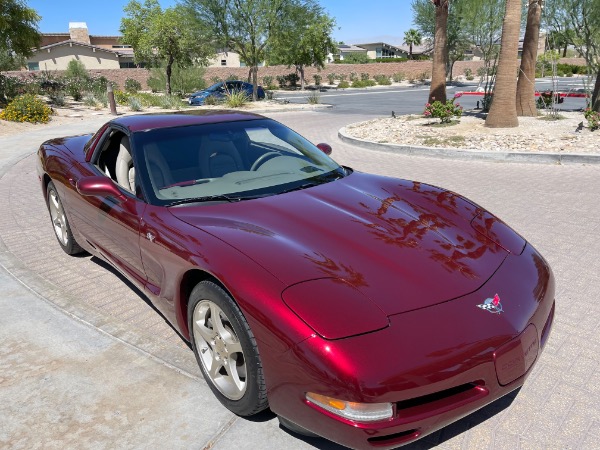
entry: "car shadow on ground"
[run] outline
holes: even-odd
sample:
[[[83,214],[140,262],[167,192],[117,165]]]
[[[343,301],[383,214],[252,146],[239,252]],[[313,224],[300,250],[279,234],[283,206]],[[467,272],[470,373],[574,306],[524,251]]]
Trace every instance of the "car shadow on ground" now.
[[[438,446],[449,440],[495,416],[510,406],[518,394],[521,388],[518,389],[454,423],[420,440],[402,447],[403,450],[428,450]],[[287,429],[280,424],[280,429],[287,433],[319,450],[340,450],[347,449],[347,447],[316,437],[308,437],[294,432]],[[276,417],[269,409],[267,412],[271,418]]]
[[[131,291],[135,293],[137,297],[148,305],[152,310],[158,314],[161,318],[181,339],[184,344],[191,349],[191,345],[179,332],[152,303],[148,297],[109,263],[95,256],[91,256],[91,261],[118,277]]]

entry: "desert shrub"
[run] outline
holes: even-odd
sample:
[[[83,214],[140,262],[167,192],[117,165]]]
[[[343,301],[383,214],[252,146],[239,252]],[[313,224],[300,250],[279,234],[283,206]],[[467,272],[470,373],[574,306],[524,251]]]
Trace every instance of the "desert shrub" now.
[[[388,76],[384,75],[374,75],[374,80],[380,85],[391,85],[391,82]]]
[[[239,79],[239,77],[237,75],[233,74],[229,74],[225,79],[225,81],[235,81]]]
[[[114,94],[115,102],[120,105],[125,105],[129,104],[130,94],[126,92],[118,90],[116,90],[112,93]]]
[[[347,55],[345,55],[343,60],[338,60],[334,61],[337,63],[346,64],[364,64],[370,62],[366,52],[364,53],[350,53]]]
[[[41,123],[47,123],[50,119],[52,112],[51,108],[32,94],[24,94],[13,99],[0,114],[0,119],[9,121],[18,122]]]
[[[320,84],[321,86],[322,76],[319,74],[314,74],[313,77],[315,81],[315,85],[319,86]]]
[[[338,80],[342,81],[340,82],[346,81],[347,77],[348,76],[344,74],[340,74],[338,75],[337,76]]]
[[[68,62],[68,64],[64,74],[65,78],[70,79],[89,79],[89,75],[85,66],[81,61],[74,59]]]
[[[166,109],[170,109],[181,110],[184,105],[180,97],[176,95],[166,95],[157,97],[160,99],[160,107]]]
[[[329,85],[333,85],[337,77],[338,76],[334,73],[330,73],[326,75],[326,77],[328,81]]]
[[[106,91],[103,92],[101,91],[94,93],[94,97],[99,104],[103,107],[107,107],[108,105],[108,95]]]
[[[270,89],[273,86],[274,78],[273,76],[265,76],[262,78],[263,86],[264,86]]]
[[[465,76],[467,80],[473,80],[474,78],[473,72],[472,69],[468,68],[465,68],[464,73]]]
[[[393,81],[398,83],[403,81],[406,79],[406,75],[404,73],[400,72],[396,73],[395,72],[392,76]]]
[[[103,76],[99,76],[97,77],[93,77],[88,80],[87,89],[85,89],[95,95],[101,95],[107,92],[107,88],[110,83],[115,87],[115,84],[112,82],[109,82],[107,78]]]
[[[423,72],[418,76],[418,80],[422,83],[426,81],[429,77],[429,74],[427,72]]]
[[[404,62],[408,61],[408,58],[402,57],[378,57],[380,58],[375,58],[374,62],[381,63],[400,62]]]
[[[127,78],[125,81],[125,91],[129,93],[135,93],[139,92],[142,88],[141,83],[137,80],[131,78]]]
[[[83,101],[84,105],[90,107],[94,108],[97,106],[97,102],[93,95],[88,93],[83,97]]]
[[[370,78],[370,74],[368,73],[361,73],[360,75],[360,79],[363,81],[369,80]]]
[[[349,76],[350,83],[351,82],[353,82],[359,79],[358,76],[357,72],[351,72]]]
[[[212,95],[205,98],[204,103],[206,105],[218,105],[223,102],[222,101],[222,100]]]
[[[340,88],[346,88],[350,87],[350,84],[346,81],[341,81],[338,85],[337,87]]]
[[[363,88],[375,86],[377,84],[375,80],[369,80],[356,80],[352,83],[352,87],[359,88]]]
[[[224,81],[221,77],[217,76],[214,76],[210,78],[211,83],[214,84]]]
[[[592,108],[587,108],[584,112],[584,118],[587,120],[589,129],[592,131],[594,131],[600,128],[600,113],[591,109]]]
[[[319,104],[320,102],[320,94],[316,91],[311,93],[307,96],[307,100],[309,104]]]
[[[441,120],[441,123],[450,123],[453,117],[461,117],[463,109],[458,103],[456,105],[454,102],[457,97],[447,100],[445,104],[439,101],[435,101],[432,103],[427,103],[423,114],[425,117],[438,118]]]
[[[130,109],[133,111],[142,111],[142,105],[141,100],[134,96],[131,96],[128,101]]]
[[[296,87],[298,82],[300,81],[300,77],[295,73],[291,73],[285,76],[287,83],[288,81],[291,87]]]
[[[173,94],[182,96],[206,88],[206,83],[204,80],[205,69],[202,67],[196,67],[182,68],[177,65],[173,65],[171,77],[171,89]],[[163,67],[159,68],[153,68],[147,82],[150,89],[154,92],[164,92],[166,89],[166,69]]]
[[[248,96],[245,91],[234,91],[230,92],[226,92],[224,103],[229,107],[235,108],[240,107],[246,104],[250,100]]]
[[[276,78],[280,88],[282,88],[286,86],[287,82],[286,77],[282,75],[277,75]]]

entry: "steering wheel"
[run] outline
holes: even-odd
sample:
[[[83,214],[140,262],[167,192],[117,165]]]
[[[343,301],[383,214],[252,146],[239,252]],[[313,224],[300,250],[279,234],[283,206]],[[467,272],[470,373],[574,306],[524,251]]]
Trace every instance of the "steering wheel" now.
[[[265,153],[259,157],[257,159],[252,165],[250,169],[252,171],[256,171],[266,160],[274,157],[281,156],[281,153],[276,151],[271,151],[266,153]]]

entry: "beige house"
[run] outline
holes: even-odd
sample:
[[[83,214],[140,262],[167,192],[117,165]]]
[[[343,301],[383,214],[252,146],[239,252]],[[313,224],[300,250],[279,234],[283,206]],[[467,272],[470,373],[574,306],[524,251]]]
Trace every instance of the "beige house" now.
[[[86,23],[82,22],[70,22],[69,27],[69,33],[54,33],[42,34],[41,45],[27,61],[27,70],[65,70],[69,62],[74,59],[82,62],[88,70],[97,69],[114,69],[136,67],[133,61],[133,49],[129,46],[121,44],[119,36],[97,36],[89,35]]]
[[[228,51],[223,51],[217,53],[213,58],[208,61],[208,67],[240,67],[242,66],[239,53]]]
[[[364,49],[367,51],[367,55],[369,59],[385,58],[408,58],[408,51],[398,47],[382,42],[375,43],[355,44],[356,46]]]

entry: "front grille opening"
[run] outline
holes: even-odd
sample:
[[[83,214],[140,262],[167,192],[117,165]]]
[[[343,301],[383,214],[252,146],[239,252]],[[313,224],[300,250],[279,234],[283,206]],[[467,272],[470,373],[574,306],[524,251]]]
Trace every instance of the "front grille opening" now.
[[[410,440],[415,439],[420,435],[417,429],[412,429],[405,431],[383,436],[372,437],[367,439],[368,442],[374,445],[388,445],[392,443],[399,443]]]
[[[415,409],[426,405],[428,408],[435,408],[437,404],[441,407],[454,403],[463,403],[467,402],[471,399],[478,398],[483,394],[487,394],[487,390],[480,389],[484,382],[472,382],[423,396],[397,402],[398,416],[405,416]]]

